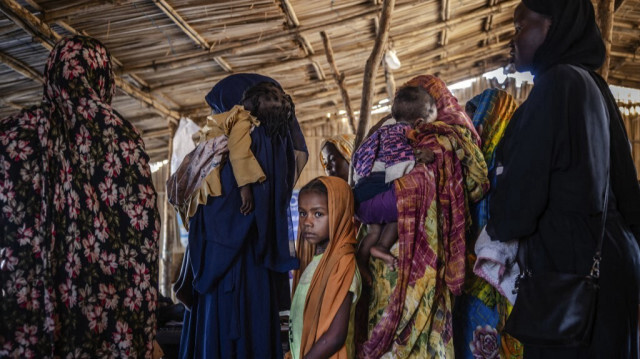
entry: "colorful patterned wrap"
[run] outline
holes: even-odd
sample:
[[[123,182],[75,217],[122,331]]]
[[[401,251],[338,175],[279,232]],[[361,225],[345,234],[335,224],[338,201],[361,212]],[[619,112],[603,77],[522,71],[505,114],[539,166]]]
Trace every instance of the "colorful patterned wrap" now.
[[[452,326],[452,294],[461,294],[464,281],[465,265],[465,233],[471,221],[467,203],[480,200],[488,190],[487,170],[482,153],[478,147],[479,139],[471,122],[443,82],[434,76],[420,76],[409,81],[407,85],[424,87],[436,101],[439,116],[435,122],[421,125],[409,134],[413,144],[416,148],[427,148],[434,152],[435,160],[432,164],[418,166],[409,174],[394,182],[398,201],[398,241],[391,251],[398,258],[399,264],[396,271],[390,271],[382,260],[372,259],[370,264],[374,277],[373,292],[369,316],[370,339],[360,349],[359,356],[363,358],[396,357],[400,358],[453,357]]]
[[[454,340],[456,357],[472,359],[479,358],[502,358],[511,359],[522,358],[523,348],[519,342],[501,330],[512,307],[509,302],[499,292],[483,279],[475,275],[472,270],[476,259],[474,252],[475,241],[481,229],[486,225],[488,218],[488,207],[490,192],[482,200],[472,206],[473,224],[468,234],[467,253],[467,275],[464,287],[464,294],[457,299],[454,315]],[[495,149],[502,138],[505,130],[517,106],[515,99],[504,91],[496,89],[488,89],[473,99],[478,105],[473,120],[474,125],[479,129],[481,125],[482,151],[488,168],[491,185],[495,185],[494,161]]]
[[[356,151],[353,157],[354,180],[357,184],[364,177],[370,176],[374,167],[374,163],[382,161],[385,165],[385,182],[388,183],[402,176],[414,168],[415,158],[412,148],[408,142],[407,135],[412,129],[411,125],[390,119],[367,138],[363,142]]]
[[[159,218],[149,164],[142,139],[137,130],[112,109],[111,101],[116,89],[109,55],[105,47],[94,39],[78,36],[59,41],[50,53],[44,74],[45,91],[42,104],[0,121],[0,257],[0,283],[3,295],[0,301],[0,357],[23,358],[151,358],[156,328]]]

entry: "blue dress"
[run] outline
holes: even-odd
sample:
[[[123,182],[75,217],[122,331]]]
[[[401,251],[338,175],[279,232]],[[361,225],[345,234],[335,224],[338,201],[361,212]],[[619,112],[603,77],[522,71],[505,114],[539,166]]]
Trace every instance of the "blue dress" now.
[[[209,198],[206,205],[200,205],[195,215],[190,219],[189,254],[194,277],[192,310],[185,313],[180,350],[180,358],[279,358],[283,357],[280,333],[279,309],[290,302],[289,292],[280,290],[283,279],[288,281],[287,272],[298,267],[298,261],[289,245],[289,233],[291,226],[289,203],[294,185],[299,173],[301,161],[296,159],[296,154],[302,152],[306,156],[306,147],[298,123],[294,120],[287,134],[268,136],[264,126],[256,127],[251,134],[252,144],[251,149],[267,178],[264,182],[251,185],[254,198],[254,210],[246,216],[240,213],[241,202],[240,191],[233,174],[231,163],[227,162],[221,172],[222,196]],[[274,80],[256,75],[239,74],[231,76],[217,84],[212,93],[228,79],[239,80],[229,88],[237,94],[243,92],[236,89],[249,86],[237,86],[237,82],[246,82],[256,77],[254,82]],[[223,107],[234,104],[240,101],[217,101],[225,96],[218,93],[212,101]]]

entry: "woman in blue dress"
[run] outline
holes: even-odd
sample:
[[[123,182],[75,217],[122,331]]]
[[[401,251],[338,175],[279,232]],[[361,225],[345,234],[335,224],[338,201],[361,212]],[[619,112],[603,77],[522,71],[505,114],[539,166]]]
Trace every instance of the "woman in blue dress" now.
[[[244,197],[235,179],[230,163],[226,163],[221,171],[222,196],[208,198],[206,205],[201,204],[189,223],[189,258],[193,274],[192,309],[185,314],[180,351],[180,358],[279,358],[283,356],[280,334],[279,310],[290,301],[288,290],[280,290],[284,282],[288,288],[288,271],[297,268],[298,261],[289,245],[288,233],[290,229],[289,202],[294,185],[308,157],[305,142],[299,127],[291,100],[273,79],[255,74],[234,74],[217,83],[206,98],[215,113],[225,112],[241,103],[262,123],[251,132],[251,149],[266,176],[265,182],[251,184],[254,209],[246,215],[240,212]],[[275,84],[252,99],[244,99],[245,90],[264,82]]]

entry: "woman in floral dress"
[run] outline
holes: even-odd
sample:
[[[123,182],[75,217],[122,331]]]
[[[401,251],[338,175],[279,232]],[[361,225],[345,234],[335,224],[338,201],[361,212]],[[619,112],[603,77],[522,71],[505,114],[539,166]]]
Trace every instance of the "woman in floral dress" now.
[[[134,127],[115,112],[110,104],[115,91],[114,77],[108,52],[98,41],[84,37],[74,37],[61,40],[50,54],[45,70],[45,91],[42,104],[0,121],[0,281],[2,288],[0,306],[0,357],[25,358],[150,358],[156,325],[157,283],[157,244],[159,225],[155,192],[142,139]]]

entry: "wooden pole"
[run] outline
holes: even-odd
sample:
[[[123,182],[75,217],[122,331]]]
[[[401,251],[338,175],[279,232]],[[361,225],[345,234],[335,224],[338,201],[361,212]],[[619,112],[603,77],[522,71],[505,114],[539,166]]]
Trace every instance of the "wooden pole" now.
[[[600,70],[600,74],[606,82],[608,78],[611,56],[611,49],[613,30],[613,23],[615,8],[615,0],[599,0],[597,9],[598,13],[599,26],[601,31],[606,50],[605,59],[604,63]]]
[[[346,113],[349,120],[349,124],[353,133],[356,133],[355,117],[352,109],[351,102],[345,83],[345,77],[344,73],[340,73],[335,62],[334,57],[333,50],[331,44],[330,39],[325,31],[321,31],[320,34],[322,38],[328,63],[329,63],[332,70],[333,77],[337,84],[340,90],[341,96],[344,103]]]
[[[164,187],[164,194],[163,209],[161,247],[162,251],[161,260],[162,264],[160,267],[160,290],[162,294],[168,297],[171,297],[171,276],[173,249],[173,243],[172,238],[169,238],[169,211],[173,211],[173,207],[168,203],[168,192],[166,187],[163,183]],[[171,123],[169,124],[170,134],[168,149],[168,161],[167,163],[165,183],[169,178],[171,174],[171,160],[173,149],[173,139],[178,126],[175,124]]]
[[[355,143],[354,148],[357,149],[363,140],[368,128],[371,115],[371,110],[375,89],[375,77],[384,52],[385,47],[388,38],[391,21],[391,17],[395,4],[395,0],[383,0],[381,16],[380,17],[379,28],[371,54],[366,63],[364,74],[362,96],[360,111],[360,116],[357,128]]]

